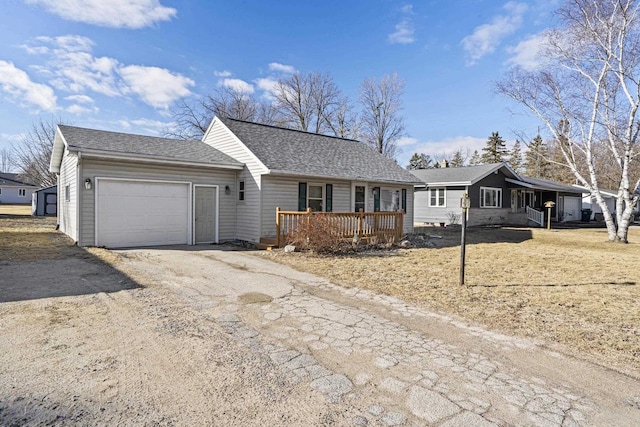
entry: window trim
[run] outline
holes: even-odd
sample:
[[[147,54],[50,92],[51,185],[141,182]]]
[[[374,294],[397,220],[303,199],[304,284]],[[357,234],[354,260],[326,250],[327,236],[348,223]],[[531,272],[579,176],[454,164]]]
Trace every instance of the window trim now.
[[[498,209],[502,208],[503,204],[503,189],[498,187],[480,187],[480,208],[489,209]],[[488,190],[497,192],[497,206],[485,206],[485,192]]]
[[[238,183],[238,201],[240,202],[244,202],[245,200],[246,188],[246,184],[245,180],[240,180]]]
[[[429,207],[433,207],[446,208],[446,187],[430,187],[428,190],[428,205]],[[432,191],[436,190],[436,205],[432,204]],[[439,196],[441,190],[443,194],[442,200],[443,198],[443,203],[441,206],[439,203],[440,198]]]
[[[321,210],[315,212],[325,212],[326,207],[325,203],[326,191],[326,184],[314,183],[307,183],[306,200],[306,205],[308,209],[310,207],[309,202],[309,200],[321,200]],[[322,197],[321,199],[317,198],[311,198],[310,195],[311,194],[310,187],[320,187],[322,190]]]

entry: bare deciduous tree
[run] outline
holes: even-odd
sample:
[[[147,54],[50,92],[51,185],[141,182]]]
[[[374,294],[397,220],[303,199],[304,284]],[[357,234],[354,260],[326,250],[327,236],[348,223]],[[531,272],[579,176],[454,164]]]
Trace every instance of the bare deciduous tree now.
[[[22,179],[27,182],[42,186],[49,186],[57,184],[56,174],[49,172],[49,167],[55,134],[57,125],[62,123],[61,119],[51,119],[46,120],[40,119],[32,124],[31,128],[21,139],[18,143],[13,145],[15,156],[15,161],[18,172]]]
[[[13,154],[10,150],[6,148],[2,148],[0,151],[0,172],[7,173],[12,171],[15,162]]]
[[[336,121],[340,106],[345,107],[345,103],[340,91],[330,75],[326,73],[314,73],[302,74],[298,72],[281,79],[277,82],[274,93],[276,106],[283,124],[289,128],[321,134],[337,130],[339,131],[339,125]]]
[[[570,0],[558,12],[560,27],[548,31],[537,70],[513,69],[497,88],[499,92],[519,102],[542,121],[557,144],[565,163],[579,183],[587,187],[603,212],[610,240],[627,242],[631,216],[640,196],[640,181],[634,185],[630,182],[630,169],[640,160],[638,146],[640,94],[640,27],[638,4],[633,0]],[[616,219],[607,206],[600,192],[601,185],[596,168],[596,145],[605,143],[618,169]]]
[[[401,97],[404,89],[404,84],[397,74],[383,76],[379,82],[373,78],[365,79],[360,88],[360,102],[363,108],[361,116],[361,127],[360,134],[362,139],[382,154],[393,159],[397,153],[396,141],[405,134],[404,120],[400,113],[402,109]]]
[[[201,139],[214,116],[229,118],[266,124],[275,124],[278,120],[278,113],[270,102],[257,99],[251,94],[247,92],[223,86],[216,89],[213,95],[209,95],[198,102],[189,103],[184,99],[173,111],[175,124],[173,128],[165,130],[164,135],[183,139]]]

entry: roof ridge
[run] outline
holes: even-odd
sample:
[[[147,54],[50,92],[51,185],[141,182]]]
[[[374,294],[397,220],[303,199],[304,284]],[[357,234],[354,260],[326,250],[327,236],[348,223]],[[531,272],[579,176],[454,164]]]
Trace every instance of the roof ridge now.
[[[296,132],[308,135],[313,135],[330,138],[347,141],[363,143],[364,142],[355,139],[338,137],[338,136],[322,134],[290,128],[279,126],[266,124],[262,123],[254,122],[226,117],[220,117],[221,120],[229,120],[237,122],[255,125],[276,129],[289,131]]]
[[[137,133],[131,133],[116,131],[107,130],[76,126],[60,124],[59,127],[76,129],[89,131],[94,132],[99,132],[129,136],[135,136],[149,138],[159,139],[171,141],[186,142],[204,142],[198,139],[187,139],[173,138],[160,136],[148,135]]]

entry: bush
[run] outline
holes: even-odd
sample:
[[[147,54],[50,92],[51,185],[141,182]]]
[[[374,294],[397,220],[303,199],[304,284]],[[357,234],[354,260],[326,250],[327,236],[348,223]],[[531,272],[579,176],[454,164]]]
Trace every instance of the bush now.
[[[461,214],[456,213],[452,211],[450,211],[446,214],[449,224],[452,225],[458,225],[461,219]]]
[[[351,249],[351,239],[347,239],[337,234],[331,220],[331,218],[325,215],[309,215],[308,221],[304,221],[299,224],[297,230],[288,238],[288,243],[296,246],[302,249],[312,250],[318,253],[336,253]]]

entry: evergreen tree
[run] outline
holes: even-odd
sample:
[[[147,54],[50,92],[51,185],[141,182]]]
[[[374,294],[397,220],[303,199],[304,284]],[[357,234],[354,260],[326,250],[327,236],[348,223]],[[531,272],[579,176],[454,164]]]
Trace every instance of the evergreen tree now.
[[[481,158],[477,150],[474,150],[473,154],[470,159],[469,161],[469,165],[472,166],[474,166],[482,164]]]
[[[511,151],[509,156],[508,163],[513,170],[517,173],[521,173],[523,165],[523,161],[521,149],[519,140],[516,140]]]
[[[450,167],[463,167],[466,161],[465,157],[462,152],[462,150],[460,147],[454,154],[451,161],[450,162]]]
[[[497,131],[492,133],[492,134],[487,141],[486,146],[482,149],[483,153],[481,157],[481,162],[486,164],[491,163],[498,163],[503,162],[508,152],[506,148],[506,144],[503,138],[499,136],[499,134]]]
[[[423,153],[414,153],[409,162],[407,169],[411,170],[426,169],[433,167],[432,164],[432,160],[430,156]]]
[[[536,178],[548,179],[550,176],[550,168],[549,155],[547,147],[539,134],[533,140],[528,146],[528,149],[525,154],[524,165],[525,175]]]

